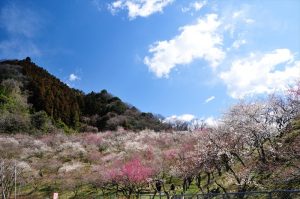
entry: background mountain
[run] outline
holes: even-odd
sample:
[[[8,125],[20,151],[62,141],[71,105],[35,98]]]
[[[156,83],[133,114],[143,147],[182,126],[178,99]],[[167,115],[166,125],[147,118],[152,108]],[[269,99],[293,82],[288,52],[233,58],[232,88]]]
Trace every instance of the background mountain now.
[[[1,84],[0,91],[0,99],[2,131],[11,132],[23,130],[28,130],[28,128],[36,128],[42,130],[49,130],[50,122],[56,127],[64,128],[67,131],[71,129],[83,131],[91,131],[93,132],[107,130],[116,130],[118,126],[130,130],[152,129],[158,131],[168,129],[169,125],[162,123],[159,117],[152,114],[139,111],[136,107],[130,105],[124,102],[119,98],[104,90],[98,93],[94,92],[86,94],[79,90],[71,88],[67,85],[41,67],[37,66],[29,57],[23,60],[5,60],[0,62],[0,80]]]

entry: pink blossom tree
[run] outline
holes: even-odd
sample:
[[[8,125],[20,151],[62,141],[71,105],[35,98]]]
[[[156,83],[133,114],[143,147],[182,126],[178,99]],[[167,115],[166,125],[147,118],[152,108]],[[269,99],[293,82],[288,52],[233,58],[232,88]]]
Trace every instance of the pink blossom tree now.
[[[112,183],[116,185],[117,191],[121,191],[126,198],[130,198],[132,194],[134,194],[138,197],[142,190],[144,190],[148,185],[148,179],[149,179],[153,176],[154,172],[151,168],[144,165],[139,158],[135,158],[125,163],[118,168],[114,168],[108,171],[109,176]]]

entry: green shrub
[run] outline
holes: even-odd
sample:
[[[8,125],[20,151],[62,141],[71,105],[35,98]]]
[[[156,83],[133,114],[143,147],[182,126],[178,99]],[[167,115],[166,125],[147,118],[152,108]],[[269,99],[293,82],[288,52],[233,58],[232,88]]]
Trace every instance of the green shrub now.
[[[31,122],[32,126],[40,130],[45,130],[46,126],[49,122],[50,121],[46,112],[44,111],[38,111],[40,112],[36,112],[31,115]]]

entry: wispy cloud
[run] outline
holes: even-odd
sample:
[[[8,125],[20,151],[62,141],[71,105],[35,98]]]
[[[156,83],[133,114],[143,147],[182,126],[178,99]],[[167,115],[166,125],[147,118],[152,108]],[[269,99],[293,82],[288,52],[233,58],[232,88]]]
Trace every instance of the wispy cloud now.
[[[240,36],[247,32],[248,27],[254,23],[255,23],[255,21],[250,15],[249,17],[250,8],[246,5],[239,9],[235,9],[227,11],[227,13],[224,13],[222,17],[223,17],[224,25],[225,23],[224,28],[225,30],[230,33],[231,38],[237,39],[235,38],[238,37],[240,41],[241,40]]]
[[[148,66],[150,71],[154,72],[157,77],[168,77],[168,76],[172,69],[176,67],[177,65],[188,64],[197,59],[203,59],[209,62],[209,65],[214,68],[218,66],[220,62],[224,59],[225,53],[222,48],[223,41],[222,37],[223,36],[219,34],[218,29],[221,24],[216,14],[207,14],[206,17],[198,19],[196,24],[191,25],[187,25],[179,28],[180,34],[169,40],[155,42],[150,48],[148,52],[152,54],[152,56],[146,56],[144,59],[144,63]]]
[[[98,11],[102,11],[102,9],[101,0],[91,0],[92,5],[94,5]]]
[[[4,58],[23,58],[27,56],[37,56],[41,55],[41,50],[37,46],[34,41],[35,36],[38,34],[40,27],[41,21],[41,17],[38,16],[37,13],[30,9],[21,5],[8,2],[8,3],[1,8],[0,13],[0,28],[6,33],[7,37],[0,42],[0,56]]]
[[[215,99],[215,96],[212,96],[208,98],[205,100],[205,103],[208,103]]]
[[[232,45],[233,48],[238,49],[243,45],[245,45],[247,43],[245,39],[237,39],[239,40],[235,40]]]
[[[36,13],[31,10],[27,8],[21,7],[11,3],[5,6],[1,9],[0,20],[0,27],[4,29],[10,34],[20,35],[25,37],[30,38],[34,37],[38,31],[40,24],[39,18]]]
[[[41,55],[41,51],[39,49],[33,42],[29,41],[24,41],[17,39],[10,39],[12,40],[7,40],[0,42],[0,57],[7,59],[13,59],[17,58],[20,59],[24,58],[28,56],[39,56]]]
[[[190,3],[187,7],[183,7],[181,10],[183,13],[193,11],[198,11],[202,9],[207,3],[206,1],[197,1]]]
[[[277,49],[271,52],[260,54],[255,53],[251,53],[249,57],[238,59],[232,62],[230,69],[227,71],[220,73],[220,77],[226,85],[230,96],[234,98],[242,98],[256,94],[260,94],[269,93],[276,91],[283,91],[287,89],[289,84],[293,84],[297,79],[300,79],[300,61],[296,60],[292,52],[288,49]]]
[[[162,12],[164,8],[165,7],[173,2],[175,0],[115,0],[115,1],[109,4],[108,3],[108,8],[112,14],[116,14],[118,11],[123,10],[127,10],[129,19],[134,19],[137,17],[147,17],[153,14],[158,12]]]

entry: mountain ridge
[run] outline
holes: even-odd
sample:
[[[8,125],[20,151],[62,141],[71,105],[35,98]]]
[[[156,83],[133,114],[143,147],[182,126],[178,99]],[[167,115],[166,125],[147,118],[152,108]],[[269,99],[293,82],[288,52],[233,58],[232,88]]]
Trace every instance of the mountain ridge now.
[[[31,112],[45,111],[50,118],[59,123],[65,124],[69,127],[81,131],[96,131],[115,130],[119,127],[129,130],[135,130],[152,129],[156,131],[165,130],[171,127],[168,124],[162,123],[159,117],[151,113],[140,112],[136,107],[130,105],[124,102],[118,97],[114,96],[105,89],[98,93],[96,92],[91,92],[86,94],[82,91],[77,89],[71,88],[63,82],[43,68],[33,63],[28,56],[25,60],[8,60],[0,61],[1,69],[1,73],[0,77],[1,83],[5,80],[9,79],[13,79],[21,83],[23,95],[26,93],[26,97],[32,108]]]

